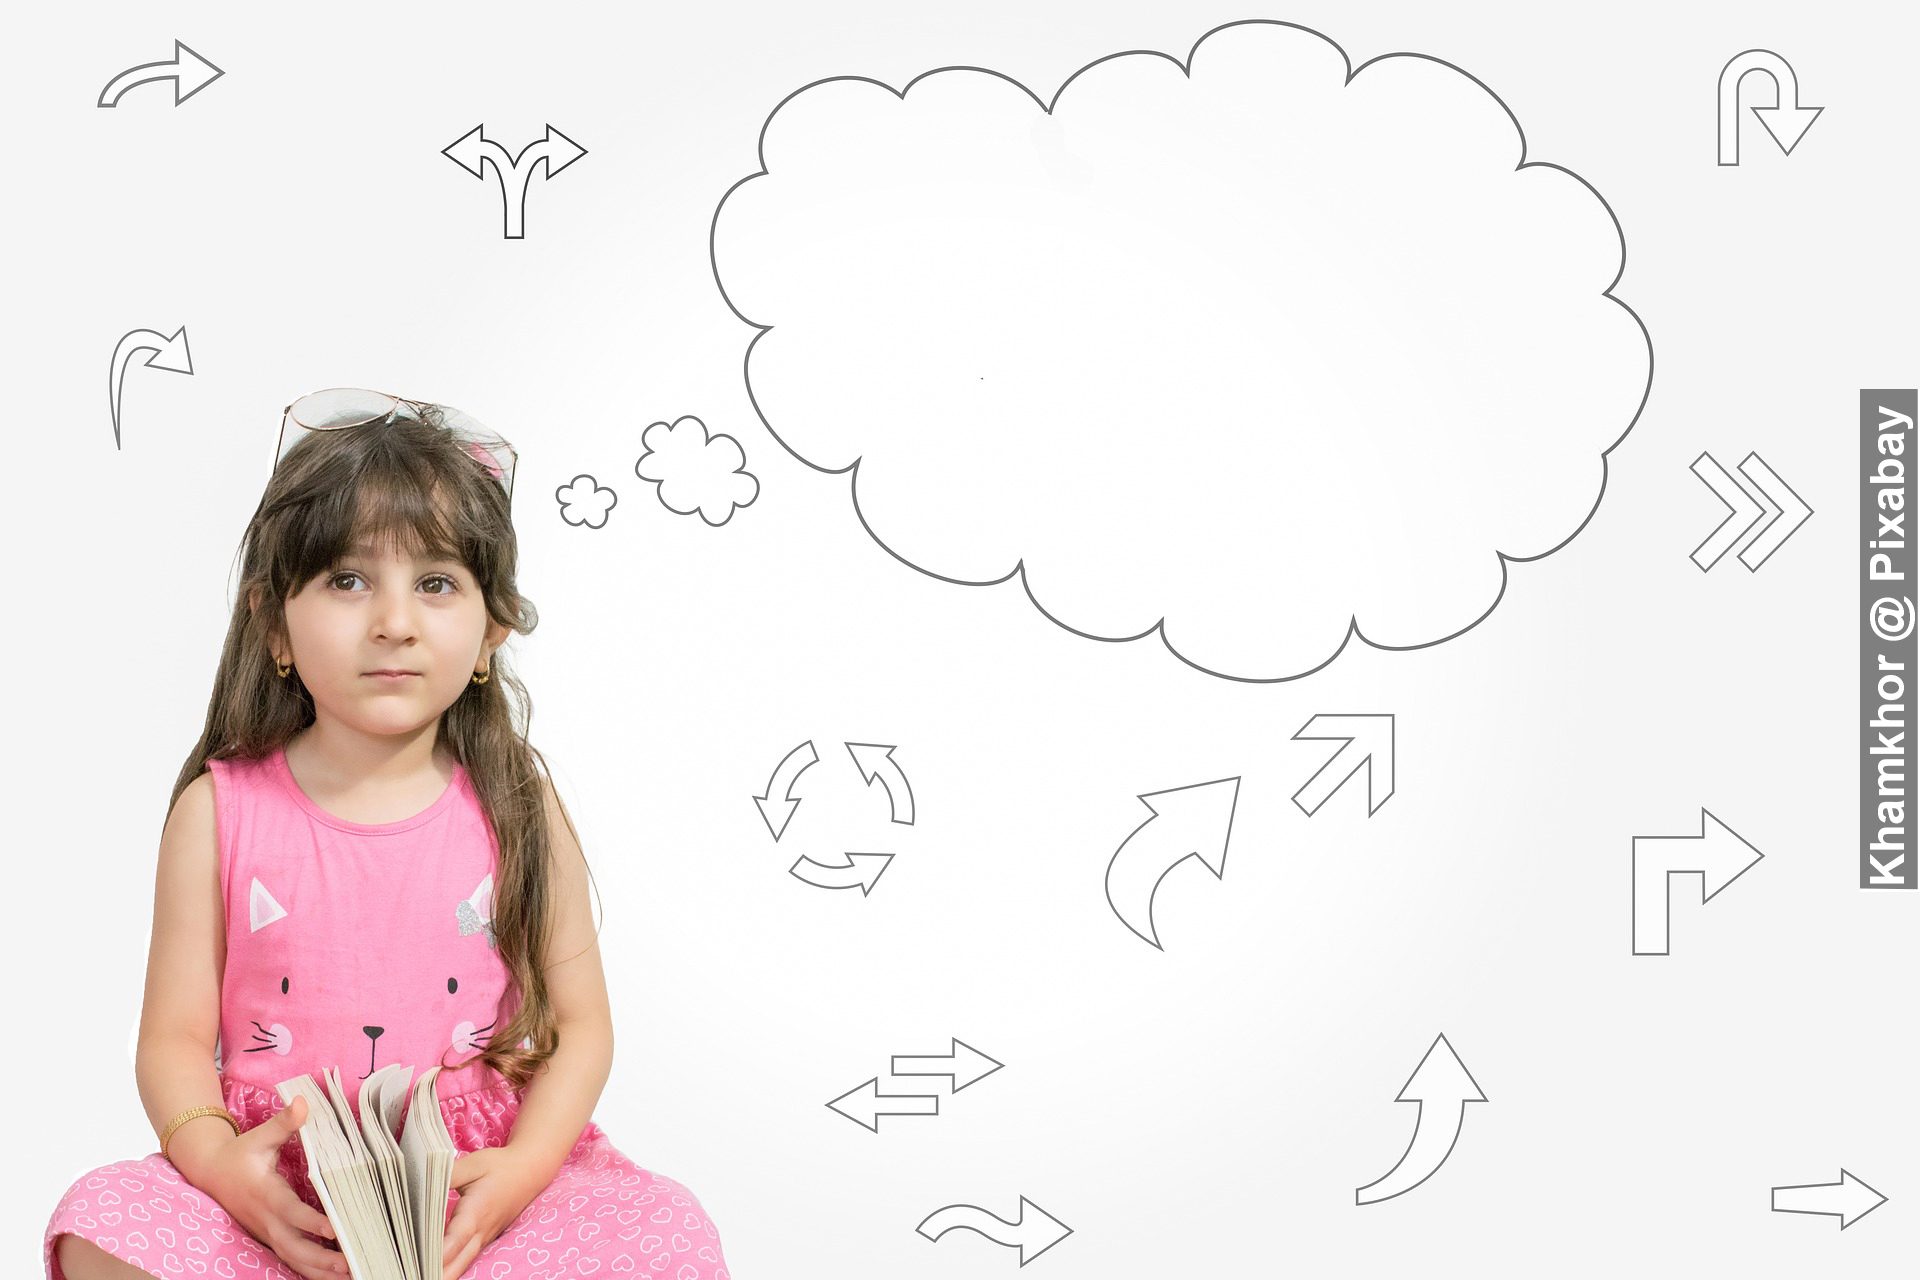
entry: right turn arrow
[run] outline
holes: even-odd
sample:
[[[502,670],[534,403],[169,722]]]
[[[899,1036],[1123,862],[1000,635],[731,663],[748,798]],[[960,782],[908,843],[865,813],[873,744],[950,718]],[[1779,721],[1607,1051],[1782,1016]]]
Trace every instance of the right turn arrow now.
[[[1764,856],[1709,812],[1701,808],[1701,834],[1694,836],[1636,836],[1632,838],[1632,942],[1634,955],[1667,955],[1669,951],[1669,877],[1694,873],[1702,876],[1702,904],[1709,901]]]

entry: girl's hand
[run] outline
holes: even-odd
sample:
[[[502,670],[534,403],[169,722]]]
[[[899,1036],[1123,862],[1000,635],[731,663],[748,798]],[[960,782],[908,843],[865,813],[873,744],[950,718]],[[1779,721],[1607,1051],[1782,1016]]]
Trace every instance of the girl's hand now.
[[[480,1252],[514,1221],[543,1188],[530,1177],[523,1162],[506,1148],[483,1148],[456,1158],[452,1168],[452,1186],[461,1192],[448,1223],[443,1261],[443,1280],[458,1280]]]
[[[306,1119],[306,1099],[298,1097],[261,1124],[223,1142],[195,1170],[194,1183],[210,1194],[248,1235],[271,1250],[284,1266],[309,1280],[329,1280],[349,1274],[346,1262],[337,1248],[314,1241],[309,1234],[335,1240],[335,1231],[325,1215],[302,1200],[277,1168],[279,1150]]]

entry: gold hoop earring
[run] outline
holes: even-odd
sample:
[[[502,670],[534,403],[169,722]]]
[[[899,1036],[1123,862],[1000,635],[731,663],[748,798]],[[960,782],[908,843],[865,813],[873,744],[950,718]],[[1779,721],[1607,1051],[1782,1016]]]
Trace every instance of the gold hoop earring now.
[[[291,669],[291,664],[279,664],[276,659],[275,665],[278,676],[283,679],[287,677]]]
[[[490,662],[488,668],[479,673],[475,673],[471,678],[471,682],[476,685],[483,685],[487,683],[490,678]]]

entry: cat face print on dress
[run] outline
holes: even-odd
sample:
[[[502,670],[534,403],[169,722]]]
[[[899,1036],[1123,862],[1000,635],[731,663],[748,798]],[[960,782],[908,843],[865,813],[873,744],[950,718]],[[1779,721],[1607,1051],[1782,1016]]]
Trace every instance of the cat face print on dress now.
[[[492,915],[493,876],[489,874],[463,899],[428,894],[428,901],[411,902],[402,891],[376,904],[329,902],[322,879],[301,879],[310,902],[291,897],[292,889],[253,877],[247,891],[248,944],[257,954],[247,971],[267,976],[260,989],[231,993],[244,1019],[232,1029],[246,1033],[245,1043],[217,1046],[216,1070],[224,1057],[265,1053],[336,1066],[347,1085],[390,1063],[424,1067],[463,1062],[484,1050],[498,1018],[498,986],[487,980],[499,967]]]

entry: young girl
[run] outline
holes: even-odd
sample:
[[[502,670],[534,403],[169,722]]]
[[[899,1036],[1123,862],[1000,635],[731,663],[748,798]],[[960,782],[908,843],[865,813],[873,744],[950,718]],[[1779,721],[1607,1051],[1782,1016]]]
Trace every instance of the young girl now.
[[[360,1080],[385,1065],[442,1066],[434,1089],[458,1155],[441,1273],[419,1280],[729,1279],[717,1231],[688,1187],[634,1165],[589,1118],[612,1065],[611,1021],[578,837],[524,731],[527,698],[497,650],[511,632],[531,633],[538,615],[516,588],[511,446],[456,409],[341,388],[303,398],[285,411],[274,473],[243,538],[243,574],[201,738],[178,776],[162,838],[136,1075],[161,1150],[84,1173],[66,1191],[45,1231],[44,1257],[49,1280],[155,1275],[319,1280],[348,1273],[296,1136],[306,1103],[283,1104],[276,1083],[333,1067],[356,1116]]]

